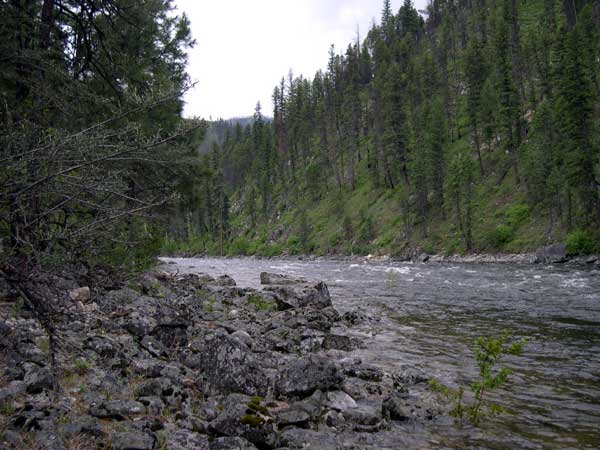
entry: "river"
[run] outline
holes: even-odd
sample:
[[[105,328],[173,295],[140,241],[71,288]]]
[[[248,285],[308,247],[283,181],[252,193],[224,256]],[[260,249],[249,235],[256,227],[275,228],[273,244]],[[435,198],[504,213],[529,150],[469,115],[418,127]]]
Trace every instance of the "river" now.
[[[399,434],[398,448],[475,447],[500,448],[600,448],[600,271],[595,267],[500,264],[411,263],[319,260],[199,259],[163,258],[170,270],[207,273],[211,275],[229,274],[235,278],[239,286],[260,288],[259,272],[267,271],[296,275],[327,282],[334,305],[339,311],[360,310],[378,320],[353,328],[352,334],[361,338],[366,347],[352,352],[364,360],[392,371],[408,367],[418,369],[448,385],[466,385],[478,375],[470,347],[478,336],[499,335],[504,328],[510,329],[515,337],[526,338],[528,343],[521,357],[507,357],[501,364],[513,369],[508,383],[492,395],[492,399],[506,408],[508,413],[484,421],[481,427],[458,426],[449,418],[434,420],[425,426],[410,424],[396,425],[390,432]]]

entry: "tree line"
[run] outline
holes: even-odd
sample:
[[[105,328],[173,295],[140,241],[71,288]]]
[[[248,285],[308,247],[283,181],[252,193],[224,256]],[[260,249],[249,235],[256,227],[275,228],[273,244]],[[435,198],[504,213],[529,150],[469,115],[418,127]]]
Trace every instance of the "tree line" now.
[[[229,126],[224,143],[217,148],[228,198],[238,221],[229,227],[232,236],[257,236],[257,223],[273,229],[285,210],[310,211],[317,202],[366,187],[373,192],[400,192],[401,213],[407,232],[426,236],[434,222],[451,220],[460,235],[464,250],[480,248],[473,235],[477,199],[504,183],[522,193],[531,211],[545,222],[548,242],[561,230],[588,230],[596,239],[600,223],[599,112],[600,5],[589,0],[432,0],[422,16],[408,0],[394,14],[388,0],[384,2],[380,23],[373,26],[362,40],[359,36],[342,52],[330,47],[327,68],[316,73],[312,79],[288,74],[273,91],[273,121],[265,122],[259,104],[252,124],[246,127]]]

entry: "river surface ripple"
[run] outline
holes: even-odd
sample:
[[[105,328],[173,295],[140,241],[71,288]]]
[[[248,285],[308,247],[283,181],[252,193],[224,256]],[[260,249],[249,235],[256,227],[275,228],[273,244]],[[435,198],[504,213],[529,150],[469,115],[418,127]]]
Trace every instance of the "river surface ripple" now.
[[[337,311],[362,310],[379,321],[354,328],[351,333],[364,338],[365,348],[353,352],[365,361],[392,370],[409,367],[417,368],[449,385],[465,385],[476,377],[477,372],[470,348],[477,336],[498,334],[505,328],[529,341],[523,356],[506,358],[505,364],[513,370],[507,387],[494,393],[493,399],[507,408],[510,413],[487,421],[480,430],[470,427],[458,428],[445,418],[418,429],[403,425],[395,431],[409,431],[412,437],[397,441],[401,448],[472,447],[499,448],[600,448],[600,272],[597,268],[550,266],[543,265],[364,262],[321,260],[288,260],[163,258],[170,270],[207,273],[213,275],[229,274],[235,278],[239,286],[260,288],[259,272],[267,271],[296,275],[327,282]]]

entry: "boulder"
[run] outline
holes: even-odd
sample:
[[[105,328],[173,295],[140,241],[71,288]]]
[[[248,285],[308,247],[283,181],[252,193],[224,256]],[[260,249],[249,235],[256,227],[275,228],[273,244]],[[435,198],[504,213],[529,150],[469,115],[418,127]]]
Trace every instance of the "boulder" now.
[[[102,418],[120,420],[124,420],[131,416],[146,414],[146,408],[142,403],[131,400],[112,400],[110,401],[106,401],[97,406],[92,407],[90,410],[90,414],[95,417]]]
[[[249,395],[257,395],[266,396],[270,384],[270,380],[262,369],[260,364],[256,357],[244,343],[240,342],[239,338],[215,332],[208,334],[192,343],[191,347],[195,353],[187,357],[184,363],[194,369],[199,369],[210,386],[222,393],[237,392]]]
[[[382,413],[384,417],[394,420],[399,421],[403,421],[408,419],[412,417],[412,414],[404,399],[396,395],[393,395],[384,400],[382,404]]]
[[[328,358],[317,355],[310,355],[308,356],[299,358],[291,362],[286,369],[282,371],[277,381],[276,386],[277,391],[280,395],[287,396],[305,397],[308,396],[317,390],[325,391],[330,390],[339,389],[343,380],[341,372],[338,366]]]
[[[69,297],[72,301],[86,303],[91,299],[91,295],[90,288],[86,286],[74,289],[70,291],[69,292]]]
[[[187,450],[191,449],[198,450],[209,450],[213,448],[210,445],[208,437],[205,435],[183,429],[180,429],[171,433],[167,434],[166,443],[166,448],[169,450]]]
[[[51,372],[46,368],[42,368],[34,367],[25,374],[24,381],[27,393],[32,394],[36,394],[40,393],[45,390],[51,390],[53,387],[53,378]]]
[[[346,351],[350,351],[354,348],[352,341],[350,337],[345,335],[331,334],[327,334],[323,341],[323,346],[325,349],[329,349]]]
[[[261,284],[266,285],[285,285],[304,284],[308,283],[306,279],[302,277],[295,277],[288,275],[271,273],[267,272],[262,272],[260,275]]]
[[[281,444],[292,450],[311,449],[318,450],[337,450],[344,447],[339,445],[335,436],[333,433],[323,432],[297,428],[290,428],[285,430],[281,434]]]
[[[225,274],[217,278],[216,283],[219,286],[229,286],[231,287],[236,286],[236,282],[233,278],[228,275]]]
[[[115,450],[151,450],[154,448],[155,440],[154,436],[144,432],[133,430],[129,431],[116,433],[112,436],[111,443],[111,448]]]
[[[216,418],[209,423],[208,430],[211,433],[218,436],[241,437],[251,442],[261,448],[275,448],[278,440],[272,420],[268,415],[256,410],[257,402],[252,398],[248,396],[240,394],[230,394],[218,405],[219,413]],[[257,405],[260,406],[260,400]]]
[[[252,443],[245,439],[238,437],[221,437],[214,440],[210,445],[210,450],[258,450]]]
[[[279,310],[310,307],[318,309],[322,309],[332,306],[330,295],[326,283],[320,282],[313,285],[305,284],[283,285],[269,285],[264,288],[265,291],[271,292],[275,295],[275,299]]]
[[[567,253],[565,244],[559,243],[543,247],[536,249],[536,261],[544,263],[562,263],[567,261]]]

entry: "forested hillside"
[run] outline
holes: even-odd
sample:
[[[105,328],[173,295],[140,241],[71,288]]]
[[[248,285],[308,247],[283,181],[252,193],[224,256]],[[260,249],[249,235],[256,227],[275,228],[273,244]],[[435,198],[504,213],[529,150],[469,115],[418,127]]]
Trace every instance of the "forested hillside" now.
[[[566,241],[571,253],[597,251],[600,225],[599,108],[600,78],[600,4],[590,0],[514,0],[432,1],[423,17],[408,0],[396,13],[385,0],[380,23],[341,52],[331,47],[327,69],[310,77],[290,75],[273,89],[273,123],[266,122],[258,105],[252,125],[228,127],[224,144],[205,157],[203,182],[195,186],[194,215],[185,247],[197,252],[277,254],[281,252],[326,254],[383,252],[404,255],[416,252],[521,252],[548,243]]]

